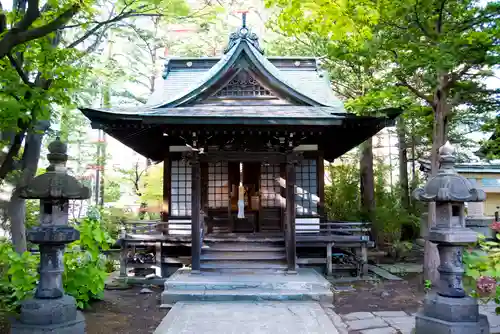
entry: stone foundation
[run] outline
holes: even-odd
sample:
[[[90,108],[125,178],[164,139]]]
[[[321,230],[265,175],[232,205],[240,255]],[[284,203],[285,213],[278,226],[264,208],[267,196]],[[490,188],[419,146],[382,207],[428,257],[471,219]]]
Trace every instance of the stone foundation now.
[[[29,299],[22,303],[20,317],[11,324],[11,334],[26,334],[31,333],[36,334],[40,333],[69,334],[85,334],[85,320],[81,312],[76,310],[76,302],[74,298],[65,294],[63,297],[55,299]]]
[[[416,314],[416,334],[486,334],[490,334],[489,326],[487,318],[485,315],[479,315],[477,322],[452,322],[429,317],[420,314]]]
[[[85,318],[81,312],[77,311],[76,316],[74,320],[56,324],[48,324],[44,325],[28,324],[22,323],[19,321],[13,321],[11,324],[11,334],[86,334]]]

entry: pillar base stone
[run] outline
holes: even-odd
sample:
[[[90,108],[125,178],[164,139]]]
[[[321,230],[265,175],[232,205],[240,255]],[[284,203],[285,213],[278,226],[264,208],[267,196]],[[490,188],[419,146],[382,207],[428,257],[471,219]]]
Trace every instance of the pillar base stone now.
[[[26,334],[30,333],[37,334],[47,334],[51,333],[58,334],[85,334],[85,319],[81,312],[77,311],[75,299],[68,295],[64,295],[60,298],[50,299],[42,299],[36,298],[23,301],[21,307],[21,313],[19,318],[14,320],[11,324],[11,334]]]
[[[444,297],[437,294],[427,295],[424,301],[424,305],[423,310],[416,315],[416,327],[415,334],[490,334],[488,319],[485,315],[479,314],[477,301],[472,297],[456,298]]]
[[[490,334],[488,319],[485,315],[479,315],[477,322],[452,322],[425,316],[420,313],[416,315],[416,323],[415,334],[430,334],[428,333],[437,334]]]
[[[477,322],[479,314],[478,305],[476,300],[470,297],[458,298],[443,297],[443,296],[436,294],[432,294],[425,297],[422,315],[432,318],[440,319],[444,321],[457,322]]]
[[[16,321],[11,322],[11,334],[86,334],[85,318],[81,312],[77,311],[75,320],[57,324],[42,325],[38,325],[26,324]]]

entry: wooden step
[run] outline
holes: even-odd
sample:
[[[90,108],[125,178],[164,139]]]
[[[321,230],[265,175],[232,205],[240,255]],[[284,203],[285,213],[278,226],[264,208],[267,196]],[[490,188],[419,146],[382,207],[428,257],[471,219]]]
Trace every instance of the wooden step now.
[[[204,245],[202,252],[266,252],[285,252],[285,246],[263,243],[250,243],[252,244],[244,243],[211,243]]]
[[[286,256],[284,252],[216,252],[212,253],[205,253],[201,255],[201,260],[210,261],[219,261],[234,260],[243,261],[276,260],[285,260]]]

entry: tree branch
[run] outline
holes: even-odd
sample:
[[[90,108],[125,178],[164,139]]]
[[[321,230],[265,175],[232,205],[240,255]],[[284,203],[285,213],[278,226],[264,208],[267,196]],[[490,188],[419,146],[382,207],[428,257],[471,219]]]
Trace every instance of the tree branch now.
[[[12,171],[14,166],[14,158],[18,155],[24,139],[25,138],[27,126],[24,123],[20,122],[20,129],[14,137],[10,147],[0,167],[0,180],[4,180],[8,173]]]
[[[443,21],[444,8],[447,0],[442,0],[441,3],[439,10],[438,21],[437,19],[436,30],[439,35],[442,31]]]
[[[420,21],[419,14],[418,16],[419,11],[418,6],[419,2],[420,1],[416,0],[414,8],[414,10],[416,22],[418,26],[425,36],[430,37],[428,38],[432,39],[431,35],[429,33],[425,28]]]
[[[22,20],[17,23],[12,30],[26,31],[32,24],[40,15],[39,6],[39,0],[27,0],[28,4],[28,7],[25,14],[22,19]]]
[[[10,29],[0,40],[0,59],[11,53],[11,50],[16,46],[47,35],[57,30],[64,25],[79,11],[81,7],[80,3],[76,3],[69,8],[52,21],[42,26],[25,31],[19,31],[19,29]]]
[[[3,6],[0,0],[0,33],[3,33],[7,27],[7,19],[3,9]]]
[[[466,75],[466,74],[473,66],[473,64],[466,64],[463,69],[457,72],[452,73],[451,75],[451,79],[450,79],[445,87],[445,88],[449,88],[450,87],[462,78],[462,76]]]
[[[23,82],[28,86],[31,88],[33,88],[35,87],[34,83],[30,82],[29,79],[26,74],[22,69],[19,64],[14,57],[10,54],[7,55],[7,56],[12,66],[13,66]]]
[[[400,84],[401,85],[408,88],[410,91],[420,98],[424,100],[432,106],[434,105],[434,101],[433,100],[430,96],[426,95],[422,92],[417,89],[407,82],[403,77],[399,76],[397,76],[397,78]]]

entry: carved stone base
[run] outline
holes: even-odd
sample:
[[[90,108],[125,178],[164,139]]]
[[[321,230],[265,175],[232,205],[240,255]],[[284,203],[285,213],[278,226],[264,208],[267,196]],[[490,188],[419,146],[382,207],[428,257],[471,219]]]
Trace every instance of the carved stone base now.
[[[415,334],[430,334],[428,333],[437,334],[490,334],[488,319],[485,315],[479,315],[477,322],[451,322],[429,317],[419,314],[416,315],[416,321]]]
[[[21,306],[21,313],[19,319],[14,320],[11,325],[11,333],[16,334],[32,333],[36,334],[40,333],[81,334],[85,334],[85,320],[83,316],[76,308],[76,302],[74,298],[65,294],[62,298],[52,299],[30,299],[23,302]]]
[[[423,310],[422,314],[428,317],[440,319],[445,321],[456,322],[477,322],[479,314],[478,305],[476,300],[470,297],[458,298],[450,298],[434,294],[435,295],[429,295],[425,298]]]
[[[85,318],[81,312],[77,311],[76,314],[76,318],[72,321],[57,324],[41,325],[35,325],[25,324],[18,321],[13,321],[11,324],[11,334],[86,334]]]
[[[477,301],[471,297],[459,298],[451,298],[438,295],[430,295],[425,298],[423,310],[416,315],[416,329],[415,334],[489,334],[489,325],[487,317],[479,314]]]

